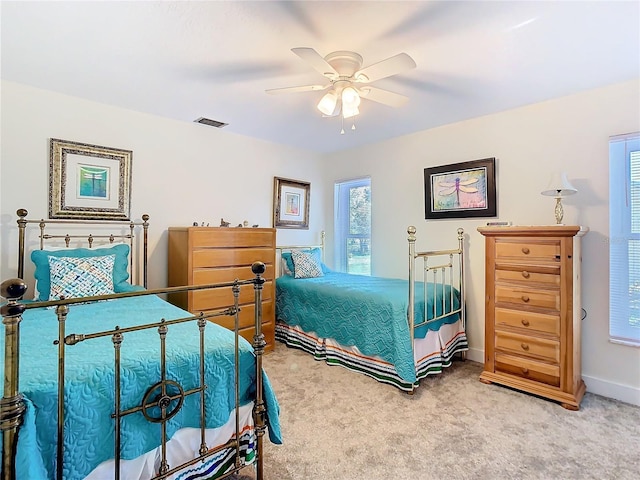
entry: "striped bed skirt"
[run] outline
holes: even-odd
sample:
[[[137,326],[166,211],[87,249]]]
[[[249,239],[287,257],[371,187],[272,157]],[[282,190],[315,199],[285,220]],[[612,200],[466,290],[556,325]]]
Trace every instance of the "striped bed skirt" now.
[[[290,347],[300,349],[313,355],[316,360],[325,362],[330,365],[340,365],[350,370],[364,374],[373,378],[380,382],[393,385],[404,391],[410,392],[419,385],[419,381],[429,375],[441,373],[444,368],[450,366],[455,355],[468,350],[467,338],[461,320],[451,324],[445,324],[437,331],[429,331],[423,339],[414,339],[414,357],[417,381],[413,384],[401,378],[398,374],[394,365],[376,356],[368,356],[361,353],[356,346],[344,346],[330,338],[320,338],[313,332],[306,332],[297,326],[291,326],[279,320],[276,323],[275,338]]]
[[[185,468],[168,477],[168,480],[191,480],[204,479],[211,480],[216,479],[236,469],[236,453],[235,448],[224,448],[204,461]],[[198,456],[201,440],[199,428],[184,428],[177,431],[167,443],[167,455],[169,465],[178,465],[188,461]],[[256,437],[253,419],[253,402],[239,408],[240,416],[240,465],[245,466],[253,464],[255,460]],[[159,447],[133,460],[121,460],[121,477],[130,480],[146,480],[156,475],[161,457]],[[226,424],[220,427],[206,430],[206,442],[210,449],[214,446],[221,446],[235,437],[235,412],[232,411]],[[114,478],[114,460],[109,460],[101,464],[88,475],[84,480],[102,480]]]

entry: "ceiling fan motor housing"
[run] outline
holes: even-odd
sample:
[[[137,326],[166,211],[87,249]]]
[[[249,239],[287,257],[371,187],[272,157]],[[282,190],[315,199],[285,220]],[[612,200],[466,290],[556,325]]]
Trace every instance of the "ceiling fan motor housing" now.
[[[349,78],[353,76],[362,67],[363,59],[359,54],[349,51],[336,51],[325,56],[325,61],[337,71],[340,77]],[[330,72],[324,75],[331,77],[332,73]]]

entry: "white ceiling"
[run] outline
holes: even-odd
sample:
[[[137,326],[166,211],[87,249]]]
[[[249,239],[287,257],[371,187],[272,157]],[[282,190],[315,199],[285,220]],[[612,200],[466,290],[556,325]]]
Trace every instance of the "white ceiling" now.
[[[190,122],[201,116],[229,123],[223,130],[322,152],[330,152],[371,143],[433,127],[640,77],[640,1],[292,1],[230,1],[94,2],[61,1],[49,2],[1,1],[1,76],[8,80],[139,111]],[[340,136],[340,118],[323,118],[315,107],[324,92],[266,95],[265,89],[320,83],[325,79],[290,50],[294,47],[312,47],[323,56],[335,50],[351,50],[362,54],[364,67],[404,51],[418,63],[414,71],[377,81],[373,85],[411,97],[407,106],[393,108],[363,100],[354,132],[346,121],[345,134]]]

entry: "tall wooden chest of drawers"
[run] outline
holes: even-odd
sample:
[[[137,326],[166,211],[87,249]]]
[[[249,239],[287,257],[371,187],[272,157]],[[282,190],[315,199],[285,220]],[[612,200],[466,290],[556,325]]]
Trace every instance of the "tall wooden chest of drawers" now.
[[[251,268],[253,262],[260,261],[266,264],[265,281],[262,294],[262,328],[267,344],[264,350],[269,351],[274,348],[275,321],[274,288],[275,243],[276,231],[272,228],[185,227],[170,227],[168,233],[168,286],[197,285],[232,282],[236,279],[243,280],[254,278]],[[234,300],[231,286],[222,288],[171,294],[168,299],[172,303],[194,314],[222,310],[233,305]],[[254,291],[252,285],[243,285],[240,290],[239,299],[240,309],[239,320],[240,334],[251,343],[255,330],[255,320]],[[227,328],[234,329],[234,317],[214,317],[213,321]]]
[[[485,236],[486,252],[485,293],[485,361],[480,380],[485,383],[496,383],[538,395],[561,403],[566,409],[577,410],[586,388],[581,376],[581,321],[580,274],[581,260],[580,239],[587,230],[578,226],[556,226],[496,227],[481,227],[477,230]]]

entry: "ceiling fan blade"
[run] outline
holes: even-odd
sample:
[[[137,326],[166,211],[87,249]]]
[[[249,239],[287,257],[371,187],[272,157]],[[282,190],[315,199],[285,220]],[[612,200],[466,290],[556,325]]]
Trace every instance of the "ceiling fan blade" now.
[[[315,50],[313,48],[303,47],[292,48],[291,51],[311,65],[316,71],[329,78],[333,79],[339,76],[338,72]]]
[[[297,92],[318,91],[324,90],[332,84],[328,84],[326,85],[309,85],[289,87],[280,88],[272,89],[265,90],[266,93],[270,94],[293,93]]]
[[[406,53],[401,53],[366,67],[355,73],[353,77],[357,83],[368,83],[407,71],[416,67],[415,61]]]
[[[407,103],[409,98],[403,95],[378,88],[369,86],[358,88],[358,91],[362,98],[393,107],[399,107]]]

